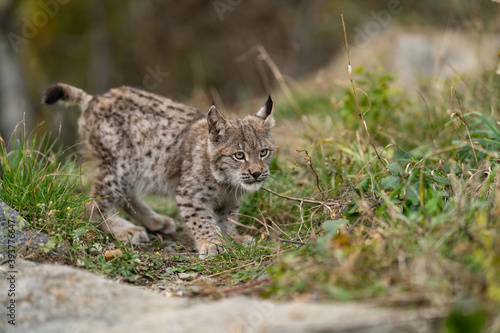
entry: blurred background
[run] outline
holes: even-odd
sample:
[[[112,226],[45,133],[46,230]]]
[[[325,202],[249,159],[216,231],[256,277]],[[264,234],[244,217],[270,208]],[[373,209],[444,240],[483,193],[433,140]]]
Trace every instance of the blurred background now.
[[[7,143],[17,124],[25,117],[27,129],[40,128],[60,134],[66,145],[76,142],[76,120],[79,113],[50,109],[41,105],[40,94],[44,87],[56,82],[65,82],[79,87],[92,94],[100,94],[113,87],[124,85],[134,86],[206,109],[214,101],[229,113],[253,105],[261,104],[269,92],[280,96],[286,83],[293,95],[297,91],[332,90],[339,81],[347,82],[344,35],[341,19],[343,13],[347,30],[352,63],[365,66],[381,66],[398,76],[397,84],[415,92],[423,77],[451,78],[465,73],[471,76],[498,63],[500,20],[500,4],[490,0],[417,1],[407,0],[336,1],[276,0],[240,0],[186,1],[154,0],[135,1],[121,0],[0,0],[0,134]]]

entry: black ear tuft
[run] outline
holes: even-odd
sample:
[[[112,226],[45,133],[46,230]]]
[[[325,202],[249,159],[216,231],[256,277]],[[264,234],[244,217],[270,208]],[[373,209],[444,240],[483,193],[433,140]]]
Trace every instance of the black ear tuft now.
[[[265,123],[269,128],[273,126],[274,126],[274,120],[272,116],[273,109],[274,105],[273,101],[270,95],[269,96],[266,102],[260,109],[257,113],[256,116],[262,118],[265,122]]]
[[[66,100],[68,97],[63,87],[57,84],[55,84],[45,89],[42,96],[42,102],[45,104],[51,105],[56,103],[57,101],[62,100]]]
[[[269,93],[268,98],[265,104],[266,108],[270,109],[271,110],[272,110],[274,103],[270,95]]]

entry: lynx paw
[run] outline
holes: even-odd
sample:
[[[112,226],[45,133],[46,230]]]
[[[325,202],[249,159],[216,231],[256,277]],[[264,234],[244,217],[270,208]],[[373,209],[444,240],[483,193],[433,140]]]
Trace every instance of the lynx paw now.
[[[175,222],[171,217],[163,215],[157,215],[153,217],[152,217],[148,226],[148,229],[151,231],[158,232],[164,234],[170,234],[175,232],[176,231],[176,227]]]
[[[117,233],[114,233],[115,238],[116,238],[121,241],[126,242],[130,241],[131,243],[135,244],[147,242],[150,240],[146,231],[143,227],[135,226],[128,228],[124,229]]]
[[[225,252],[224,251],[224,247],[220,245],[220,241],[216,240],[218,241],[208,242],[199,242],[198,245],[199,257],[200,259],[204,259],[210,256]]]
[[[233,239],[238,243],[243,245],[247,247],[251,247],[255,246],[255,242],[254,237],[253,237],[249,235],[245,235],[241,236],[238,236]]]

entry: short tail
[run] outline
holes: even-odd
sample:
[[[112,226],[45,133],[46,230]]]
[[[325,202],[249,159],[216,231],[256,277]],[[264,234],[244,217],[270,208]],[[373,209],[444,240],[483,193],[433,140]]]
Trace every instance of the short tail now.
[[[42,101],[44,104],[51,105],[59,102],[66,106],[71,106],[76,105],[80,106],[83,111],[87,108],[88,104],[93,97],[80,89],[63,83],[57,83],[46,88],[42,95]]]

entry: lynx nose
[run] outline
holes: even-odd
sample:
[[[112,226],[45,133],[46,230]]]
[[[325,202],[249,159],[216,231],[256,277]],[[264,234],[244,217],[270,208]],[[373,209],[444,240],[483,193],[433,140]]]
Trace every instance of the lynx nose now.
[[[255,172],[250,174],[252,175],[254,179],[258,179],[258,178],[261,174],[261,172]]]

